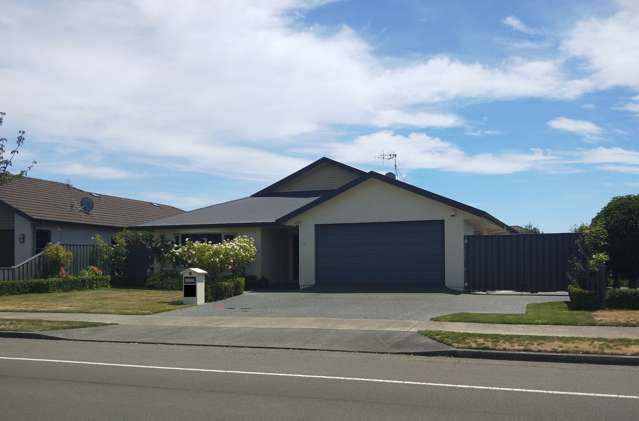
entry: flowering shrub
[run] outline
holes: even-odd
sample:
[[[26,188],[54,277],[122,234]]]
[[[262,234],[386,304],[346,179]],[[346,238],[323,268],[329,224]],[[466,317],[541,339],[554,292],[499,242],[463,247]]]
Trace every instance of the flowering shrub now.
[[[42,252],[46,257],[49,263],[49,276],[54,277],[54,276],[63,277],[67,275],[66,268],[71,265],[73,258],[72,252],[67,250],[60,244],[48,243]]]
[[[182,266],[197,267],[206,270],[211,278],[215,278],[224,273],[230,273],[234,275],[243,273],[247,266],[255,260],[257,251],[253,239],[247,236],[239,236],[231,240],[226,240],[221,243],[201,242],[193,242],[189,240],[182,246],[175,246],[170,253],[175,263]]]
[[[79,272],[78,276],[81,277],[96,277],[103,276],[103,271],[99,268],[96,266],[89,266]]]

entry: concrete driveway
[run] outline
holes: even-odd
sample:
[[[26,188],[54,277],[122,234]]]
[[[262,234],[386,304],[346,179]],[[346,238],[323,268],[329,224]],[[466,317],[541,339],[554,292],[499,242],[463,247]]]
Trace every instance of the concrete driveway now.
[[[187,316],[267,317],[301,317],[355,319],[377,319],[426,321],[435,316],[457,312],[523,313],[527,304],[532,303],[567,300],[566,295],[555,295],[457,294],[441,292],[422,292],[402,293],[386,292],[376,293],[348,292],[264,291],[262,292],[246,292],[242,295],[200,306],[162,313],[162,317]]]

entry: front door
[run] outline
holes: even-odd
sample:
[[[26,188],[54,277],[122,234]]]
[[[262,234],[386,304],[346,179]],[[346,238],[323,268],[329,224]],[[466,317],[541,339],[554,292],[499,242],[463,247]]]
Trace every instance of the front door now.
[[[36,253],[41,253],[39,252],[43,251],[47,244],[51,242],[51,231],[49,230],[36,230]]]
[[[14,265],[14,230],[0,230],[0,267],[9,267]]]

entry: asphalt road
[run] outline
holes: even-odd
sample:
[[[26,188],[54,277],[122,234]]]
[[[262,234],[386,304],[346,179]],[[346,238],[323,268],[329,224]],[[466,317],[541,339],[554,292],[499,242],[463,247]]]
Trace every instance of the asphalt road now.
[[[631,367],[528,363],[325,352],[96,343],[37,340],[0,339],[0,420],[96,420],[257,419],[262,420],[303,419],[436,419],[511,420],[515,419],[610,420],[639,420],[639,368]]]

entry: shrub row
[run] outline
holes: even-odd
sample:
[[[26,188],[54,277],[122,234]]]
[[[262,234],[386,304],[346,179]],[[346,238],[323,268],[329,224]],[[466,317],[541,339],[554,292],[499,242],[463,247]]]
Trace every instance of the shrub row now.
[[[206,284],[206,292],[205,301],[207,302],[216,301],[242,294],[245,288],[245,279],[242,277],[237,277],[233,278],[229,278],[214,281]]]
[[[586,290],[573,285],[568,285],[568,291],[570,299],[570,308],[574,310],[593,310],[601,307],[601,301],[596,291]]]
[[[145,287],[152,289],[175,290],[182,290],[183,283],[181,275],[176,271],[162,271],[152,274],[145,282]]]
[[[90,289],[109,288],[111,285],[109,276],[70,276],[63,278],[55,278],[13,281],[0,281],[0,295],[12,295],[34,293],[66,292],[68,291]]]
[[[606,300],[606,307],[613,309],[639,309],[639,289],[635,288],[633,289],[609,289]]]

